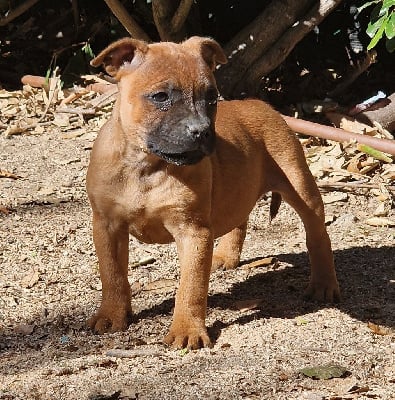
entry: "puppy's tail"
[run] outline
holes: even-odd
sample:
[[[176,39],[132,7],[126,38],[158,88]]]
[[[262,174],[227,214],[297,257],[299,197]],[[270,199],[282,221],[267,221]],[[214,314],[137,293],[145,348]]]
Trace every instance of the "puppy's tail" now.
[[[277,214],[282,201],[282,198],[280,193],[276,192],[272,192],[272,194],[270,206],[270,211],[269,222],[270,222],[275,218]]]

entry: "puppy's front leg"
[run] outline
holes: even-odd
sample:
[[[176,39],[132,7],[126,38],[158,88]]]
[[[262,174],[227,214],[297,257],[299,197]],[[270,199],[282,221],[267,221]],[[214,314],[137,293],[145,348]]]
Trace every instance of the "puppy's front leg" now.
[[[196,349],[202,347],[211,347],[211,342],[206,329],[205,322],[209,279],[211,267],[213,248],[213,236],[211,230],[207,228],[197,228],[193,227],[186,232],[182,232],[179,238],[175,238],[177,246],[181,269],[180,284],[176,296],[173,320],[169,333],[164,340],[164,342],[176,348],[183,348]]]
[[[131,318],[131,304],[130,286],[127,278],[128,272],[128,245],[129,235],[127,226],[121,223],[110,220],[96,212],[93,212],[93,237],[97,255],[99,262],[100,275],[102,284],[102,302],[99,311],[88,322],[89,326],[97,333],[113,332],[126,330]]]

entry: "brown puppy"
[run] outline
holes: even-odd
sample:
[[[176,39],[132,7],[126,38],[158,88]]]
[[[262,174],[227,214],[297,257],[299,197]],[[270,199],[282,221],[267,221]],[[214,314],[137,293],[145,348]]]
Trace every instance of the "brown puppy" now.
[[[176,299],[173,321],[165,342],[176,347],[196,348],[211,345],[205,326],[208,287],[211,268],[235,268],[239,262],[249,214],[260,196],[269,191],[274,192],[274,215],[282,198],[296,210],[304,223],[311,266],[311,274],[307,296],[322,301],[338,300],[339,293],[330,242],[324,223],[324,210],[319,191],[307,166],[301,146],[280,115],[263,102],[256,100],[217,102],[217,91],[213,73],[216,63],[226,63],[226,57],[217,43],[211,39],[194,37],[180,44],[170,43],[149,44],[131,39],[123,39],[109,46],[91,62],[96,66],[102,64],[118,81],[119,93],[111,118],[102,129],[93,147],[87,178],[87,188],[93,211],[93,237],[99,261],[103,289],[100,310],[90,320],[91,327],[98,333],[111,332],[127,329],[131,313],[131,298],[128,280],[128,233],[147,243],[161,243],[176,242],[181,268],[181,277]],[[220,242],[213,255],[213,239],[221,236]]]

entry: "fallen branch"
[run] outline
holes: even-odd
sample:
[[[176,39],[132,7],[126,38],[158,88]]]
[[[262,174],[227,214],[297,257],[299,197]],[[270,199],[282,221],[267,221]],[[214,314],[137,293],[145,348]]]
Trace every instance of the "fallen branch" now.
[[[289,127],[295,132],[307,135],[340,142],[354,141],[358,143],[367,145],[373,148],[392,155],[395,155],[395,140],[383,139],[359,134],[345,131],[345,130],[324,125],[287,116],[283,116]]]
[[[27,0],[16,8],[8,13],[8,15],[4,18],[0,18],[0,27],[5,26],[10,22],[21,15],[37,3],[40,0]]]

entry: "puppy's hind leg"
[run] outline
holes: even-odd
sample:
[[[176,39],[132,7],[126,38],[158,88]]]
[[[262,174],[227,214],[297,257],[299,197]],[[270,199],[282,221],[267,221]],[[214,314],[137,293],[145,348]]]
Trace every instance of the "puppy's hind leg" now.
[[[326,301],[331,302],[340,300],[340,293],[335,270],[331,243],[325,225],[324,207],[320,193],[313,177],[304,159],[303,152],[298,142],[293,150],[289,150],[288,157],[283,157],[275,161],[279,167],[278,173],[279,177],[276,191],[280,193],[284,200],[294,208],[301,218],[305,228],[306,234],[306,244],[309,254],[311,269],[310,281],[306,293],[306,297],[321,301]]]
[[[222,269],[226,270],[235,268],[239,265],[242,248],[246,234],[247,222],[235,228],[221,238],[217,246],[214,251],[212,265],[212,272],[218,269]]]

